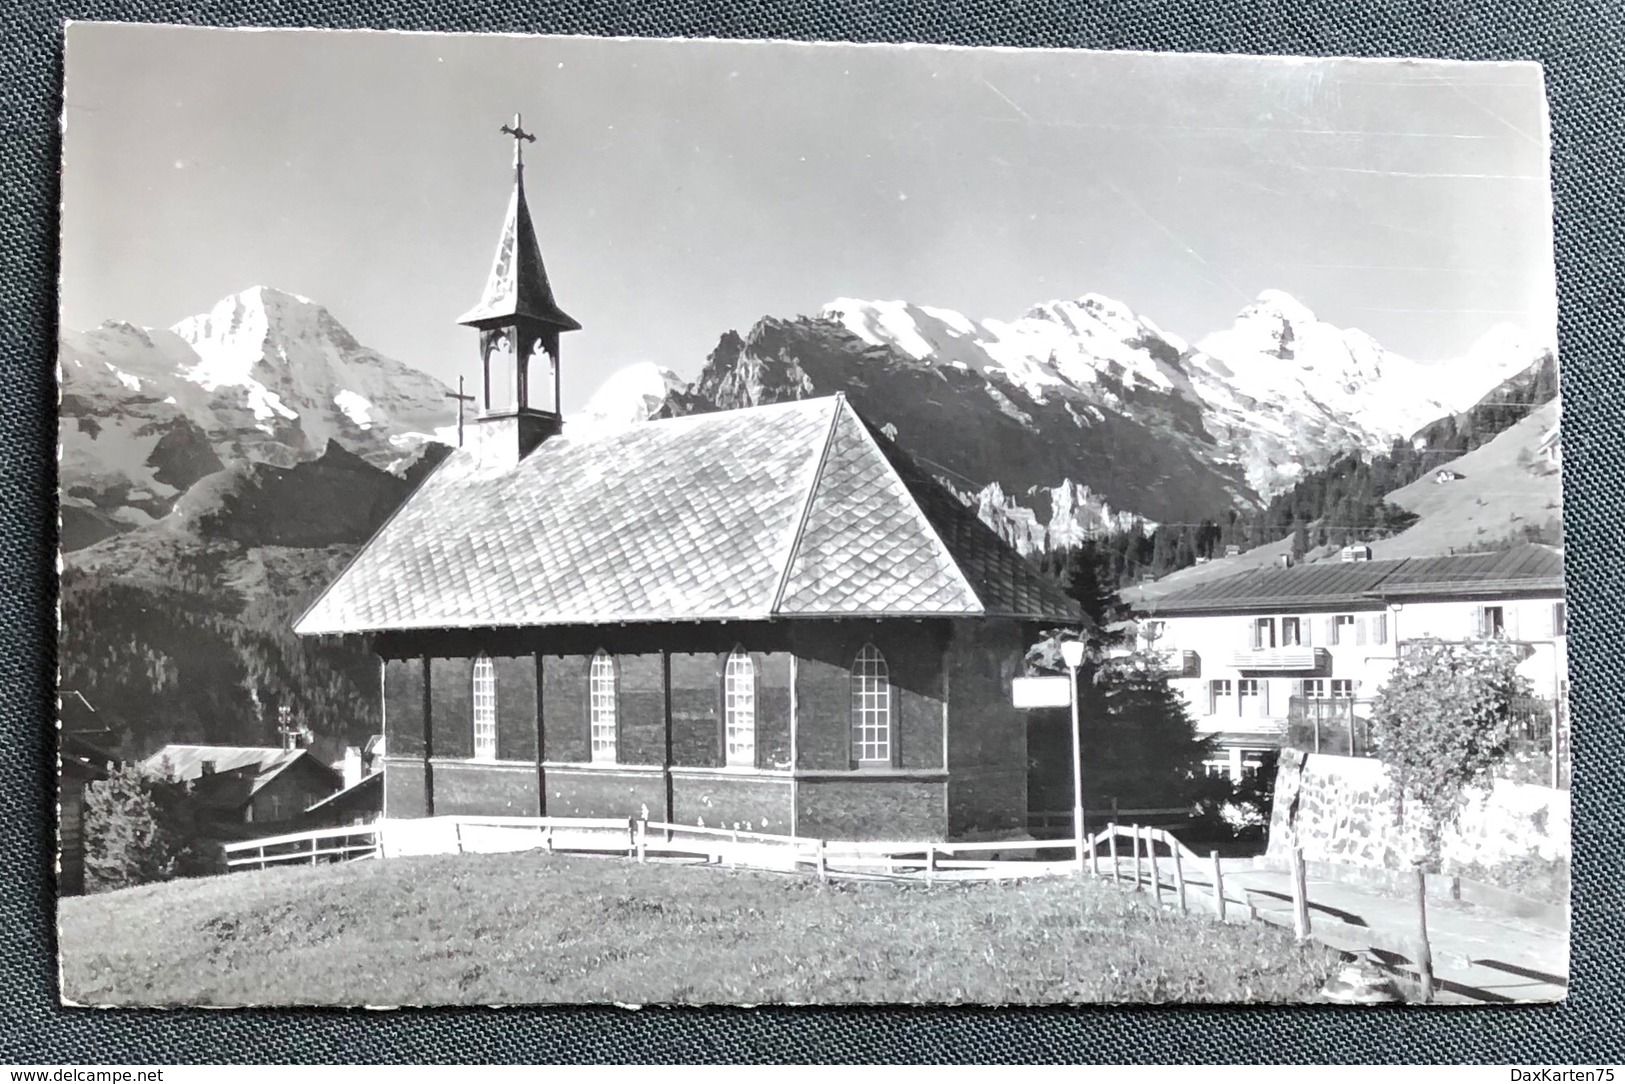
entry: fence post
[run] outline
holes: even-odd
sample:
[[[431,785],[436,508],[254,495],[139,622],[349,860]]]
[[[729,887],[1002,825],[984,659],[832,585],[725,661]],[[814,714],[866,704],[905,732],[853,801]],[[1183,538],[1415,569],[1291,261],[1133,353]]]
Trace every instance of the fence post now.
[[[548,855],[554,853],[553,826],[550,824],[544,828],[544,839],[545,851]]]
[[[1293,917],[1295,937],[1299,940],[1308,939],[1310,932],[1310,923],[1308,907],[1306,879],[1301,849],[1295,845],[1290,853],[1290,875],[1293,906]]]
[[[816,864],[817,874],[821,881],[827,881],[827,875],[826,840],[820,838],[817,842]]]
[[[1132,864],[1134,884],[1134,891],[1140,891],[1142,878],[1141,873],[1141,830],[1139,825],[1134,825],[1132,829],[1133,860]]]
[[[461,821],[454,821],[454,830],[457,852],[460,856],[464,852],[461,830],[462,825]]]
[[[1117,825],[1114,819],[1108,826],[1108,849],[1112,867],[1112,879],[1114,885],[1120,883],[1120,868],[1119,863]]]
[[[1415,878],[1417,913],[1417,956],[1416,961],[1423,1003],[1432,1002],[1434,979],[1430,945],[1427,931],[1426,902],[1426,874],[1419,864],[1415,871]]]
[[[629,817],[627,820],[627,838],[628,842],[627,857],[630,858],[635,857],[637,853],[637,843],[635,823],[634,818]]]
[[[926,863],[926,877],[929,882],[935,880],[936,866],[936,851],[934,843],[927,843]]]
[[[1183,913],[1187,912],[1186,888],[1182,870],[1182,864],[1179,845],[1173,837],[1168,836],[1173,865],[1176,892],[1179,909]]]
[[[310,840],[311,854],[311,865],[314,866],[318,864],[318,857],[317,853],[318,845],[317,837],[312,836]]]
[[[1222,869],[1218,851],[1212,850],[1210,856],[1212,871],[1215,910],[1218,918],[1222,923],[1226,918],[1226,904],[1223,885]]]
[[[642,863],[646,862],[647,834],[647,819],[640,819],[637,824],[637,838],[636,845],[638,862]]]
[[[1155,901],[1159,908],[1162,904],[1162,884],[1160,880],[1160,865],[1157,850],[1157,841],[1154,834],[1155,830],[1147,826],[1145,830],[1147,851]]]

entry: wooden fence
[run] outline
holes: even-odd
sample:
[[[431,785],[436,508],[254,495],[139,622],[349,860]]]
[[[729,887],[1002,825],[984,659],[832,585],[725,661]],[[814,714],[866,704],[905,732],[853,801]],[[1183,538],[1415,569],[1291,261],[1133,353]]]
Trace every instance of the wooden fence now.
[[[316,830],[227,844],[223,847],[228,871],[265,868],[276,865],[309,865],[377,858],[381,856],[379,831],[376,824],[346,828]]]

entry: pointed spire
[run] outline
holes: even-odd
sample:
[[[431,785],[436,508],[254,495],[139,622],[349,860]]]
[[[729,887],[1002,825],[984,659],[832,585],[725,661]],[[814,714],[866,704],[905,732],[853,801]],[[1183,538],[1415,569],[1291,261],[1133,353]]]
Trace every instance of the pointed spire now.
[[[522,128],[520,115],[516,114],[512,126],[504,125],[501,131],[514,139],[514,184],[492,268],[479,302],[459,319],[459,323],[475,327],[499,324],[517,317],[528,318],[564,330],[580,330],[580,324],[562,311],[555,301],[542,258],[524,192],[522,146],[524,142],[534,142],[536,137]]]

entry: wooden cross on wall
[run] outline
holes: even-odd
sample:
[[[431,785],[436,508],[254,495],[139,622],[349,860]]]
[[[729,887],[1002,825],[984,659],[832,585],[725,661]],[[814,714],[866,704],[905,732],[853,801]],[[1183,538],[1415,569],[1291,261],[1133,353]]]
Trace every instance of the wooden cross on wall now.
[[[464,420],[465,404],[474,402],[476,397],[464,393],[465,378],[460,375],[457,393],[445,392],[445,397],[457,400],[457,439],[459,448],[463,446],[464,436]]]

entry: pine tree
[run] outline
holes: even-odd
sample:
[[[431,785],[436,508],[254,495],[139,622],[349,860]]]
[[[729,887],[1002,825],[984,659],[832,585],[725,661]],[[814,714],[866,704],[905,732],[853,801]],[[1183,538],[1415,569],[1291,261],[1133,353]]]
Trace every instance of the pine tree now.
[[[183,790],[131,762],[114,771],[108,779],[88,786],[85,797],[84,824],[86,889],[92,892],[110,890],[213,871],[215,863],[211,848],[196,837],[192,815]]]
[[[1211,757],[1212,741],[1201,737],[1182,697],[1172,689],[1159,669],[1140,656],[1106,662],[1096,670],[1092,684],[1081,691],[1080,712],[1084,720],[1081,741],[1089,806],[1115,799],[1124,807],[1171,807],[1194,803],[1204,790],[1203,761]]]
[[[1297,519],[1293,525],[1292,544],[1292,554],[1294,558],[1301,558],[1309,551],[1309,538],[1307,524],[1301,519]]]

